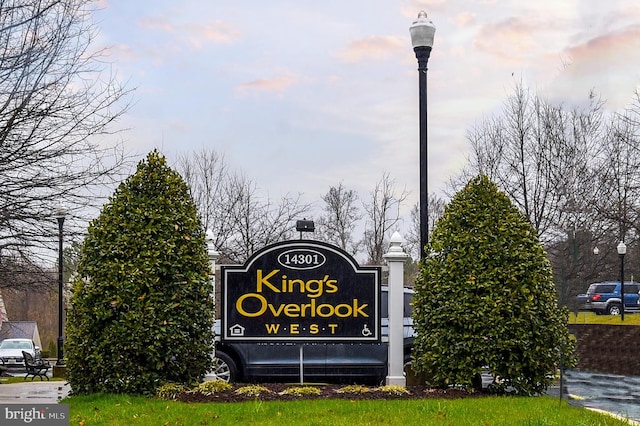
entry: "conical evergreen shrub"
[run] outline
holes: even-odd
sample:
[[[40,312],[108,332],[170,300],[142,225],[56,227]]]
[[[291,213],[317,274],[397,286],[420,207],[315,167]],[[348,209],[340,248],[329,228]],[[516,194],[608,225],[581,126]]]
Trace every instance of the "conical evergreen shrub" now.
[[[493,385],[495,391],[503,391],[510,387],[520,394],[535,394],[543,392],[552,383],[562,353],[564,365],[574,365],[573,344],[568,332],[568,310],[558,305],[550,264],[532,226],[503,192],[484,175],[479,175],[455,196],[434,228],[427,248],[429,253],[421,264],[414,299],[413,318],[417,336],[414,343],[413,368],[424,373],[432,385],[442,387],[457,385],[467,388],[477,388],[479,375],[485,367],[498,379]]]
[[[100,392],[142,394],[151,394],[164,382],[193,383],[202,379],[211,366],[214,312],[211,283],[208,276],[210,269],[203,228],[187,186],[180,175],[167,166],[165,158],[155,151],[138,165],[136,173],[121,184],[97,218],[90,225],[83,245],[68,316],[65,352],[67,363],[67,378],[74,392],[80,394]]]

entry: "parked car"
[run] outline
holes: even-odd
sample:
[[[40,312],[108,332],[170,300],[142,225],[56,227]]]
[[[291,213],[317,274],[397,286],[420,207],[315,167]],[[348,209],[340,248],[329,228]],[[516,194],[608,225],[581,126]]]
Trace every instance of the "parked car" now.
[[[10,339],[4,339],[0,344],[0,359],[2,359],[4,366],[10,369],[24,369],[25,367],[22,351],[28,352],[30,354],[36,359],[41,358],[41,353],[40,349],[31,339],[17,338]]]
[[[600,315],[604,314],[609,315],[620,315],[622,310],[621,289],[620,282],[603,282],[591,284],[586,293],[587,296],[585,306],[586,309]],[[625,312],[640,312],[640,304],[639,299],[640,283],[625,282],[624,286]]]
[[[576,297],[575,302],[575,306],[577,311],[580,311],[589,310],[587,306],[588,296],[587,294],[578,294]]]
[[[320,343],[305,344],[303,348],[304,368],[303,372],[305,381],[340,383],[381,383],[387,375],[388,349],[388,288],[383,286],[381,301],[381,343]],[[300,343],[240,343],[219,341],[220,331],[220,321],[216,321],[215,369],[211,374],[222,380],[230,382],[294,382],[300,380]],[[409,365],[414,336],[413,323],[410,304],[414,290],[404,289],[404,350],[405,364]]]

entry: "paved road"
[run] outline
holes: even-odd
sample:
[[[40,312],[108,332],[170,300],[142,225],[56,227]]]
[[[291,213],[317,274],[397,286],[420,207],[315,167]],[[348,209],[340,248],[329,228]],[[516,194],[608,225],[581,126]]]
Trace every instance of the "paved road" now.
[[[570,370],[565,373],[566,384],[568,391],[570,404],[609,412],[640,424],[640,376],[623,376],[593,372]]]
[[[36,380],[34,381],[29,380],[19,383],[5,384],[7,383],[0,384],[0,404],[5,404],[9,403],[16,404],[41,404],[58,403],[59,400],[67,396],[70,390],[69,385],[63,381],[44,381]]]

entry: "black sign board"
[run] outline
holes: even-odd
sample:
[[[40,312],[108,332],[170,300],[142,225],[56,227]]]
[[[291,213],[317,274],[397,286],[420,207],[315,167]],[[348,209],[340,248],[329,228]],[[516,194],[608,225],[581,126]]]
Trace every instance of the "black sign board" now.
[[[362,267],[346,252],[335,246],[317,241],[297,240],[273,244],[257,252],[243,265],[221,266],[222,292],[222,340],[232,341],[325,342],[330,341],[363,342],[380,342],[380,291],[381,271],[379,267]]]

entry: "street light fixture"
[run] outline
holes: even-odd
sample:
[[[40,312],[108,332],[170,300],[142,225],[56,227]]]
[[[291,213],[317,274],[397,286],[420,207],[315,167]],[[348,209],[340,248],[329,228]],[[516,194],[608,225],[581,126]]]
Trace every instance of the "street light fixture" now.
[[[419,112],[420,146],[419,150],[420,166],[420,257],[423,258],[425,254],[425,247],[428,242],[428,195],[427,168],[428,168],[427,157],[427,65],[434,41],[435,27],[431,21],[427,19],[427,15],[425,11],[420,11],[417,18],[409,28],[413,47],[418,62],[419,82]]]
[[[59,289],[58,300],[58,332],[57,359],[56,366],[65,366],[63,347],[64,343],[63,332],[63,300],[64,296],[63,289],[63,226],[67,212],[67,209],[61,205],[56,208],[53,216],[57,219],[58,225],[58,237],[59,242],[58,253],[58,285]]]
[[[624,279],[624,257],[626,253],[627,248],[623,240],[617,245],[617,251],[619,255],[620,259],[620,266],[621,298],[621,321],[624,321],[625,305]]]
[[[315,232],[315,225],[313,220],[308,220],[305,218],[302,220],[297,220],[296,223],[296,229],[300,234],[300,238],[302,241],[302,233],[305,232]]]

